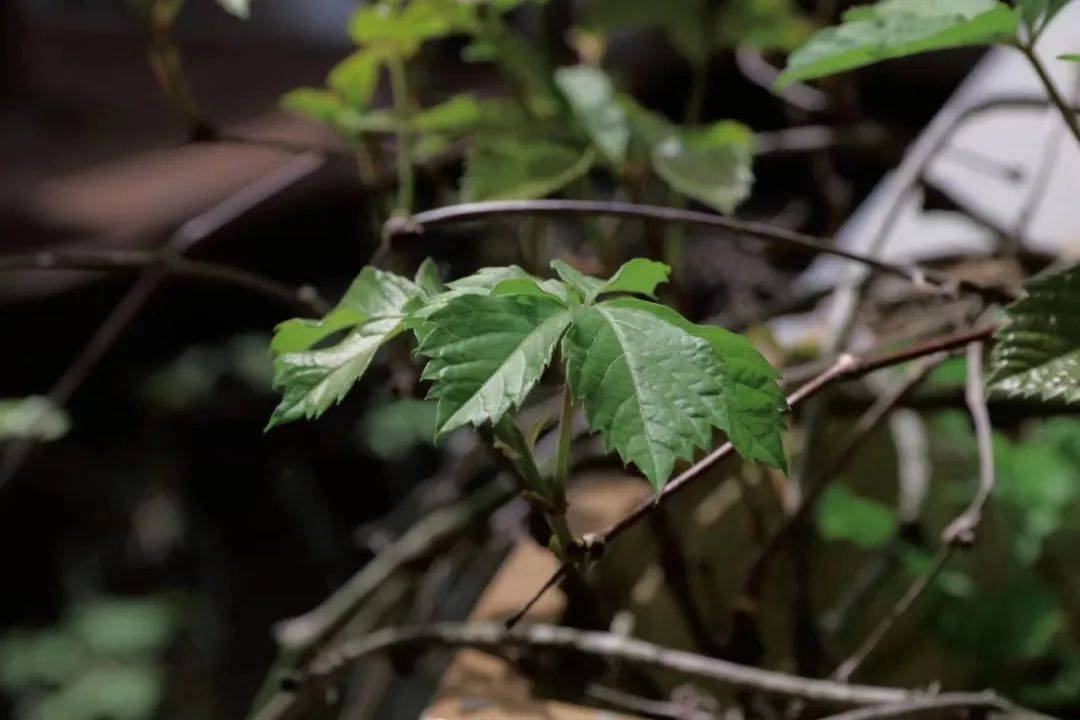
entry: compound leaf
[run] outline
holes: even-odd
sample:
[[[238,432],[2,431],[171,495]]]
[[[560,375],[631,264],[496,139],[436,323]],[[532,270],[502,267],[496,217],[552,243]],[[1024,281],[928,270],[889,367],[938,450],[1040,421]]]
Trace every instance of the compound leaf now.
[[[434,381],[428,397],[438,400],[436,438],[466,424],[497,423],[508,410],[519,407],[541,376],[551,357],[556,344],[570,323],[570,312],[559,302],[549,297],[530,295],[492,295],[466,294],[453,298],[442,307],[424,318],[418,351],[429,358],[421,379]]]
[[[845,13],[841,25],[819,31],[789,57],[787,67],[777,82],[779,88],[797,81],[823,77],[886,60],[930,51],[973,45],[987,45],[1013,39],[1018,29],[1019,13],[999,0],[883,0],[877,4],[855,7]]]
[[[545,197],[562,189],[585,174],[592,165],[595,155],[591,149],[582,150],[557,142],[545,140],[533,140],[511,136],[481,136],[466,154],[465,172],[462,182],[462,195],[466,200],[533,199]]]
[[[992,374],[989,380],[990,390],[996,394],[1012,398],[1062,402],[1071,404],[1080,402],[1080,274],[1080,265],[1075,265],[1063,271],[1030,281],[1024,285],[1028,294],[1005,310],[1010,322],[995,334],[997,342],[991,357]]]

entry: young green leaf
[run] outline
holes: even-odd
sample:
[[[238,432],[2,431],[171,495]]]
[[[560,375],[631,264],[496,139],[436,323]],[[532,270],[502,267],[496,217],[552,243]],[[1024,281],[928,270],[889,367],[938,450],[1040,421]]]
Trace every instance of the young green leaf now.
[[[348,391],[367,369],[376,351],[404,329],[402,318],[387,318],[367,322],[358,326],[341,342],[329,348],[302,352],[289,352],[274,359],[274,386],[283,390],[283,398],[271,416],[267,429],[303,418],[313,419],[323,414],[328,408],[342,400]]]
[[[446,287],[441,278],[437,264],[429,257],[424,260],[419,267],[415,276],[414,283],[426,297],[431,298],[446,291]]]
[[[438,400],[437,437],[466,424],[497,423],[508,410],[519,407],[539,379],[550,360],[556,344],[570,323],[570,311],[554,299],[529,295],[460,295],[425,318],[418,352],[430,358],[421,379],[435,381],[428,396]]]
[[[676,191],[699,201],[723,213],[730,213],[749,195],[753,180],[751,165],[753,153],[753,134],[748,128],[734,121],[721,121],[706,127],[678,129],[652,147],[652,165],[657,174]]]
[[[403,330],[406,313],[421,303],[422,291],[408,279],[370,267],[365,267],[335,308],[320,321],[294,319],[278,325],[270,350],[274,353],[274,387],[283,389],[283,398],[271,417],[266,429],[302,418],[313,419],[340,401],[368,367],[376,351]],[[346,337],[332,347],[311,350],[318,343],[347,327],[353,327]]]
[[[668,282],[671,270],[669,266],[663,263],[643,258],[634,258],[621,266],[612,276],[590,292],[589,296],[584,299],[591,304],[600,294],[620,292],[643,295],[653,297],[657,285]]]
[[[607,447],[616,450],[625,463],[634,463],[659,493],[679,459],[690,460],[695,450],[709,446],[713,428],[720,428],[727,422],[724,413],[725,390],[723,372],[709,343],[641,306],[647,303],[622,299],[581,307],[574,311],[574,321],[562,344],[567,366],[567,376],[574,398],[583,403],[590,428],[601,433]]]
[[[987,45],[1015,39],[1020,15],[1006,4],[997,0],[882,0],[876,4],[851,8],[845,13],[841,25],[819,31],[789,57],[787,67],[777,82],[778,88],[797,81],[823,77],[885,60],[931,51],[971,45]]]
[[[619,165],[625,161],[630,135],[629,122],[624,109],[616,100],[614,86],[606,74],[598,68],[581,65],[557,69],[554,80],[584,129],[594,144],[611,163]]]
[[[531,140],[510,136],[481,136],[466,155],[465,173],[462,182],[462,195],[466,200],[533,199],[545,197],[562,189],[588,172],[596,155],[590,148],[583,151],[561,143],[544,140]]]
[[[386,318],[401,318],[421,294],[421,289],[405,278],[368,266],[363,268],[336,306],[320,320],[294,318],[277,325],[271,344],[271,353],[276,355],[307,350],[334,333],[370,320]]]
[[[411,126],[414,131],[423,133],[432,132],[448,133],[452,135],[466,132],[474,128],[482,120],[482,109],[480,103],[470,95],[456,95],[441,103],[427,108],[415,114],[411,120]]]
[[[561,260],[555,259],[549,264],[559,277],[583,299],[594,296],[602,285],[603,281],[585,274]]]
[[[991,356],[992,374],[988,381],[992,393],[1011,398],[1056,401],[1072,404],[1080,402],[1080,312],[1080,265],[1075,265],[1063,271],[1032,280],[1025,284],[1027,295],[1006,309],[1009,323],[994,334],[997,341]]]
[[[377,86],[383,58],[378,52],[370,49],[363,49],[355,52],[337,64],[330,72],[327,79],[327,84],[340,99],[348,106],[358,110],[364,110],[369,104]]]
[[[1068,54],[1064,54],[1057,56],[1059,60],[1071,62],[1080,62],[1080,53],[1070,53]]]
[[[1025,24],[1035,33],[1039,33],[1070,0],[1016,0],[1015,4]]]

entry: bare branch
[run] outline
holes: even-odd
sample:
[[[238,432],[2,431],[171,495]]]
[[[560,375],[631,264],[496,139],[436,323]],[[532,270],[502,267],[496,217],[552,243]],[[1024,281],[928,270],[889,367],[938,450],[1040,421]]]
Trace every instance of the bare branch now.
[[[828,716],[822,720],[888,720],[923,713],[954,709],[987,710],[995,710],[1003,712],[1022,713],[1029,718],[1046,718],[1046,716],[1018,707],[1011,702],[990,691],[978,693],[951,693],[916,697],[901,703],[867,707]]]
[[[292,679],[301,688],[311,683],[330,681],[356,661],[374,654],[401,648],[467,647],[501,653],[509,649],[532,651],[545,649],[569,651],[669,670],[687,675],[715,680],[734,687],[781,695],[827,705],[898,705],[925,697],[922,693],[904,688],[841,683],[829,680],[805,678],[781,672],[761,669],[664,647],[638,639],[606,632],[587,631],[564,627],[540,624],[509,630],[500,623],[437,623],[429,625],[407,628],[388,628],[330,650],[317,657],[305,673]],[[940,701],[957,701],[953,693],[944,693],[934,697]],[[963,694],[969,702],[972,694]]]
[[[1003,290],[965,282],[958,283],[936,272],[913,265],[900,265],[841,249],[820,238],[758,222],[743,220],[687,209],[610,201],[547,199],[476,202],[448,206],[418,213],[405,220],[393,220],[384,227],[384,236],[391,239],[399,235],[420,233],[434,227],[493,217],[526,215],[530,216],[543,215],[561,216],[576,215],[633,218],[676,224],[702,226],[729,233],[718,237],[725,238],[741,236],[784,245],[807,253],[831,255],[852,261],[881,273],[899,277],[934,292],[951,295],[956,289],[966,290],[995,301],[1013,298]]]
[[[235,286],[263,296],[285,305],[303,314],[324,315],[331,308],[312,287],[292,288],[274,279],[246,269],[218,263],[192,260],[168,252],[156,251],[103,250],[99,251],[50,251],[37,253],[0,255],[0,272],[30,270],[81,270],[97,272],[125,272],[157,266],[164,268],[171,275]]]

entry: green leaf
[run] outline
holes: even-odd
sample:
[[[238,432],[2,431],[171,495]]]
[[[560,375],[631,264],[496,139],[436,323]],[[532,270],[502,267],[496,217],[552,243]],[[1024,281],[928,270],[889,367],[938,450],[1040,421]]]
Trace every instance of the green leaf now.
[[[307,350],[336,332],[371,320],[385,318],[400,318],[421,295],[421,290],[417,285],[405,278],[368,266],[363,268],[339,302],[323,319],[317,320],[295,318],[281,323],[276,327],[270,348],[273,355]]]
[[[0,442],[16,439],[24,439],[48,442],[58,440],[70,430],[71,422],[67,413],[48,398],[43,396],[30,396],[23,398],[10,398],[0,399]]]
[[[723,47],[733,47],[742,44],[766,50],[790,50],[806,40],[814,29],[814,25],[793,0],[729,0],[725,3],[719,25],[719,44]]]
[[[434,381],[428,398],[438,399],[437,437],[467,424],[497,423],[508,410],[519,407],[539,379],[551,358],[554,347],[570,323],[570,313],[562,304],[550,298],[525,295],[493,296],[463,295],[453,299],[444,307],[427,317],[418,352],[430,358],[421,379]]]
[[[510,295],[529,295],[539,297],[545,297],[557,300],[565,306],[576,302],[577,298],[572,298],[572,292],[563,284],[554,280],[544,280],[516,278],[502,281],[491,290],[491,296]]]
[[[819,533],[825,540],[840,540],[849,542],[865,550],[881,548],[891,540],[896,531],[897,520],[892,509],[878,502],[857,495],[843,485],[833,485],[827,489],[817,506],[816,521]]]
[[[728,423],[727,400],[728,394],[723,367],[710,343],[668,320],[676,313],[665,307],[633,299],[617,299],[575,309],[574,321],[563,342],[568,378],[574,397],[583,404],[590,428],[601,433],[608,448],[616,450],[624,462],[635,464],[659,493],[679,459],[690,460],[696,450],[710,445],[713,428],[722,429]]]
[[[550,264],[558,276],[583,299],[594,296],[602,285],[603,281],[586,275],[561,260],[555,259]]]
[[[1018,13],[999,0],[883,0],[875,4],[852,8],[845,13],[841,25],[819,31],[789,57],[787,67],[777,82],[779,88],[792,82],[822,77],[889,59],[925,52],[971,45],[985,45],[1013,40],[1018,28]]]
[[[722,121],[703,128],[677,130],[655,145],[652,154],[653,168],[661,178],[676,191],[699,201],[723,213],[732,213],[737,205],[749,196],[753,180],[751,165],[753,153],[753,133],[742,124],[732,121]]]
[[[283,398],[271,416],[266,429],[303,418],[312,419],[320,416],[333,405],[339,403],[368,367],[376,351],[387,342],[401,332],[404,326],[403,320],[391,318],[370,321],[356,327],[338,344],[326,349],[286,353],[274,359],[274,387],[283,390]]]
[[[663,263],[643,258],[634,258],[621,266],[611,277],[596,288],[585,299],[587,303],[592,303],[600,294],[619,292],[638,294],[653,297],[657,285],[668,282],[671,270],[669,266]]]
[[[626,159],[627,146],[630,139],[630,129],[625,110],[616,100],[614,86],[606,74],[598,68],[581,65],[557,69],[554,80],[579,121],[594,144],[607,159],[616,166],[621,165]]]
[[[1015,5],[1019,11],[1024,22],[1027,26],[1037,33],[1049,23],[1053,18],[1070,0],[1016,0]]]
[[[424,260],[419,267],[415,276],[414,283],[424,295],[430,298],[442,293],[447,289],[442,281],[438,267],[434,260],[429,257]]]
[[[99,599],[78,607],[70,617],[71,628],[87,648],[98,654],[112,657],[137,656],[158,651],[164,648],[177,628],[176,609],[164,599],[151,597],[131,598]]]
[[[1025,284],[1027,295],[1007,308],[1008,324],[994,334],[997,341],[991,356],[992,375],[989,379],[989,388],[995,395],[1012,398],[1063,402],[1069,404],[1080,402],[1080,312],[1080,265],[1075,265],[1063,271],[1032,280]]]
[[[1060,60],[1072,62],[1080,62],[1080,53],[1071,53],[1067,54],[1063,54],[1056,57]]]
[[[627,299],[622,302],[652,313],[710,344],[723,371],[724,393],[721,428],[740,454],[745,458],[787,471],[787,461],[783,446],[783,434],[786,429],[785,414],[788,410],[787,401],[778,383],[780,374],[762,355],[747,338],[717,326],[694,324],[672,309],[659,304]]]
[[[475,9],[471,5],[453,0],[411,0],[400,5],[382,2],[363,6],[354,12],[348,24],[348,32],[354,42],[363,47],[374,47],[380,50],[407,57],[415,54],[424,41],[470,30],[476,25]]]
[[[332,69],[327,78],[327,84],[346,105],[358,110],[363,110],[369,105],[378,83],[380,70],[383,60],[382,55],[372,50],[362,49],[345,58]]]
[[[505,199],[535,199],[545,197],[562,189],[588,172],[596,155],[590,148],[583,151],[561,143],[544,140],[531,140],[507,136],[495,137],[481,136],[466,155],[465,173],[462,182],[463,199],[474,201]]]
[[[227,12],[241,19],[248,19],[250,12],[250,6],[251,0],[217,0],[218,4]]]
[[[294,319],[278,325],[270,350],[274,353],[274,387],[283,390],[283,399],[271,416],[267,429],[302,418],[313,419],[340,401],[367,368],[379,348],[402,331],[406,314],[422,304],[422,290],[408,279],[370,267],[364,268],[335,308],[320,321]],[[333,334],[348,327],[354,328],[338,344],[322,349],[310,349]]]
[[[425,109],[415,114],[411,120],[411,127],[417,132],[440,132],[454,134],[464,133],[474,128],[482,120],[482,111],[480,103],[470,95],[456,95],[442,103]]]

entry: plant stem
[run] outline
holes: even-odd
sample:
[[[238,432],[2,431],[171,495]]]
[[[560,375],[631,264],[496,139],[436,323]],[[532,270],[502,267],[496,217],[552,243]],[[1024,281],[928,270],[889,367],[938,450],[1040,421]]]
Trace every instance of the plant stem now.
[[[495,438],[509,450],[504,453],[511,461],[524,488],[535,504],[543,513],[553,535],[554,546],[553,551],[565,562],[569,561],[569,551],[579,544],[570,530],[565,518],[565,500],[564,485],[560,485],[555,479],[547,480],[537,466],[532,449],[524,437],[518,424],[508,413],[493,427]],[[562,440],[560,436],[560,455]]]
[[[568,383],[564,385],[562,407],[559,426],[559,435],[557,453],[554,475],[554,485],[565,492],[569,473],[570,450],[573,433],[573,400],[571,390]]]
[[[397,150],[398,194],[397,211],[408,214],[412,209],[414,202],[414,188],[415,184],[412,157],[412,135],[410,127],[411,115],[411,103],[409,95],[406,67],[402,58],[394,56],[387,63],[391,81],[391,89],[395,120],[395,126],[398,145]]]
[[[1019,49],[1029,61],[1047,92],[1049,99],[1057,108],[1076,140],[1080,144],[1080,120],[1055,85],[1045,67],[1034,51],[1033,43],[1017,45]]]

